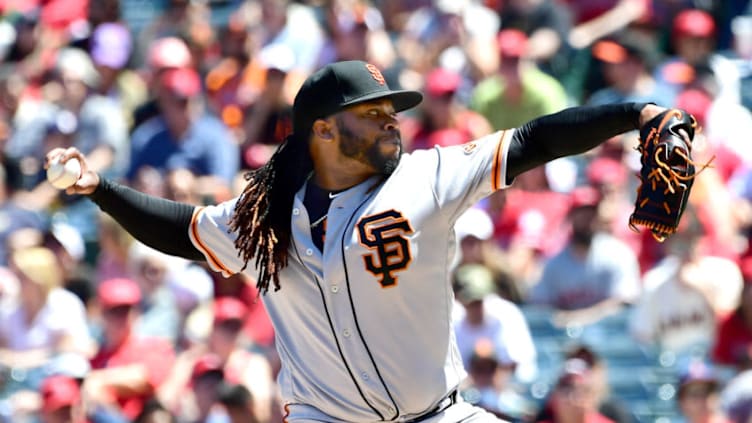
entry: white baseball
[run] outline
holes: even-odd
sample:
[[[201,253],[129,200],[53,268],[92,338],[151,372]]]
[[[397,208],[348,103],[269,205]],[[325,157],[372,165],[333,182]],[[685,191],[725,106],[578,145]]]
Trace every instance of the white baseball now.
[[[78,159],[72,158],[64,163],[60,163],[59,160],[51,162],[47,170],[47,179],[54,187],[63,190],[75,184],[81,176],[81,165]]]

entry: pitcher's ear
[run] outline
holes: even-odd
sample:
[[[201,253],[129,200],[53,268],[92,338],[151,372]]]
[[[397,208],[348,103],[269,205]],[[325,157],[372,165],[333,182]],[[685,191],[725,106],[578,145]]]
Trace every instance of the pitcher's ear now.
[[[331,123],[326,120],[322,119],[318,119],[313,123],[312,129],[313,135],[325,141],[332,141],[334,138],[334,129]]]

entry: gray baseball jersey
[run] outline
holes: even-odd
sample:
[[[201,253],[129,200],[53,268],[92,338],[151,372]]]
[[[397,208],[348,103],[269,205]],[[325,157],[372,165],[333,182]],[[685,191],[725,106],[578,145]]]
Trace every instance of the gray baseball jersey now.
[[[405,153],[393,174],[387,178],[377,176],[338,194],[330,203],[323,253],[316,248],[311,238],[310,221],[303,203],[304,185],[296,195],[293,206],[290,261],[280,274],[281,289],[262,297],[276,332],[276,345],[282,363],[278,381],[290,420],[366,422],[410,419],[435,408],[466,376],[453,334],[451,314],[453,302],[451,278],[458,248],[452,225],[460,214],[480,199],[505,186],[507,150],[514,130],[497,132],[463,145]],[[235,234],[228,232],[228,223],[236,204],[231,201],[197,210],[189,232],[194,245],[203,252],[212,268],[227,275],[238,272],[244,264],[234,246]],[[245,271],[255,278],[252,262]]]

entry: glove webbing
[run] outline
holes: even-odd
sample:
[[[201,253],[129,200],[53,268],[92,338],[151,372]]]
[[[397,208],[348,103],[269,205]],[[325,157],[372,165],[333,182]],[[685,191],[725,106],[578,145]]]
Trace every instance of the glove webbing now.
[[[666,184],[666,188],[663,193],[665,195],[669,193],[676,194],[676,188],[682,187],[686,189],[687,187],[681,183],[694,179],[701,172],[710,166],[716,156],[714,155],[704,164],[700,166],[692,160],[681,150],[677,150],[676,154],[680,155],[688,164],[701,168],[693,174],[686,176],[681,175],[660,159],[660,154],[663,150],[663,146],[659,146],[654,153],[654,158],[658,167],[652,170],[648,175],[648,179],[651,184],[651,189],[655,192],[658,183],[662,181]],[[634,232],[639,232],[637,225],[644,226],[648,228],[656,241],[663,242],[670,235],[677,231],[675,227],[642,219],[630,217],[629,226]],[[657,128],[653,128],[648,138],[656,142],[658,141],[658,132]],[[668,202],[664,201],[662,205],[666,211],[667,214],[671,214],[671,209]],[[645,197],[639,205],[643,208],[650,199]],[[641,178],[637,190],[638,196],[644,182]],[[644,146],[640,145],[636,148],[643,150]]]

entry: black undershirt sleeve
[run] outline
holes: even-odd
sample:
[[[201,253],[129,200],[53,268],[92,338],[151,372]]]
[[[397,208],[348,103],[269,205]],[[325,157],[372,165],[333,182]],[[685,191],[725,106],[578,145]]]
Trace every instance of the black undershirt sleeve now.
[[[513,178],[526,171],[557,158],[586,152],[616,135],[639,128],[640,111],[648,103],[624,103],[608,105],[572,107],[553,114],[543,116],[530,121],[516,130],[511,140],[507,158],[507,183],[511,182]]]
[[[201,261],[205,260],[204,256],[192,243],[189,236],[190,225],[195,207],[190,205],[152,196],[142,193],[123,185],[112,182],[100,176],[100,183],[96,189],[89,197],[100,209],[113,217],[121,226],[138,240],[148,246],[167,254],[181,257],[192,260]]]

